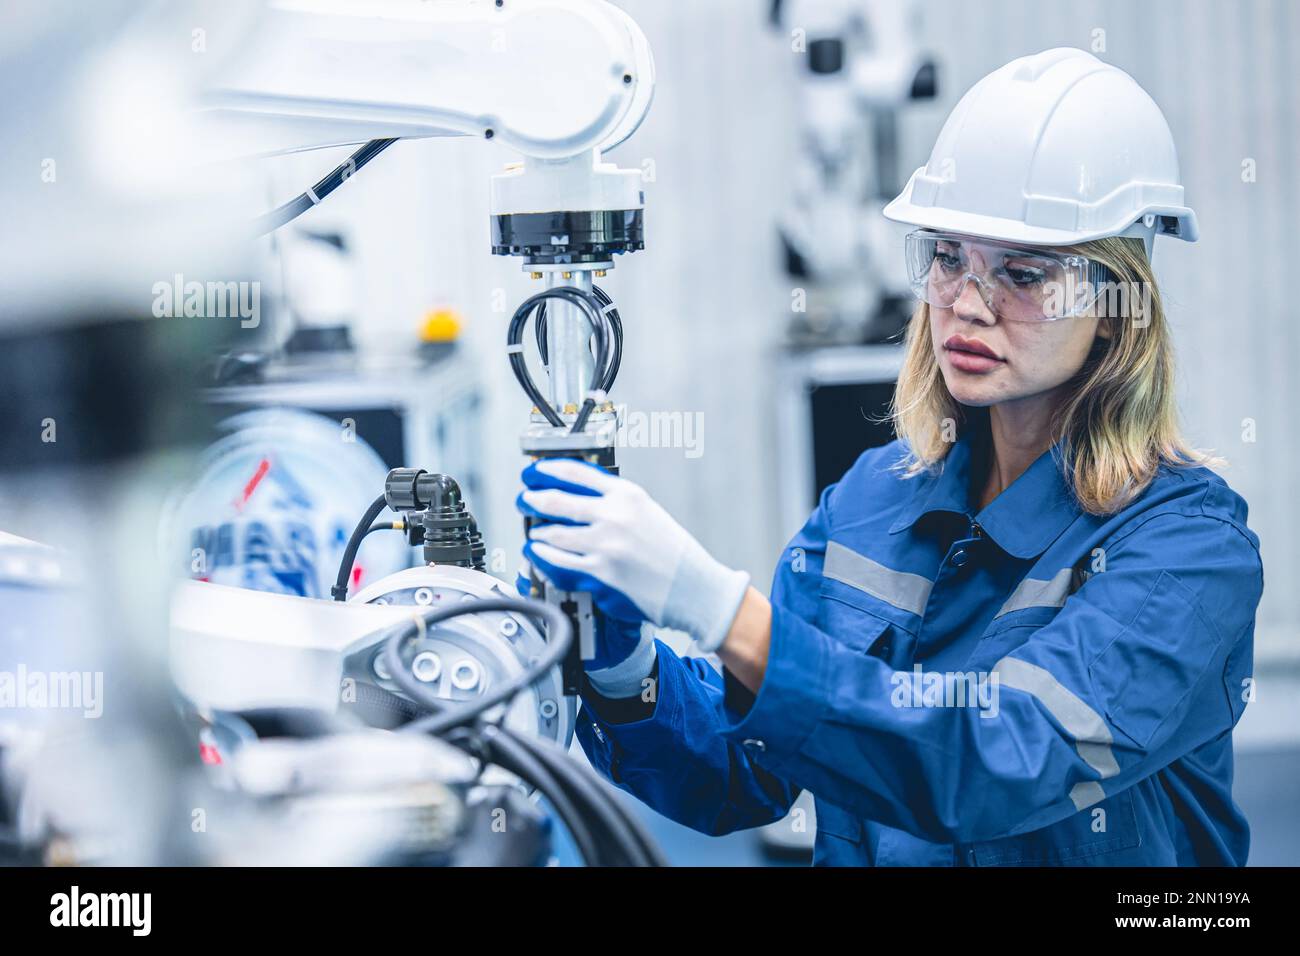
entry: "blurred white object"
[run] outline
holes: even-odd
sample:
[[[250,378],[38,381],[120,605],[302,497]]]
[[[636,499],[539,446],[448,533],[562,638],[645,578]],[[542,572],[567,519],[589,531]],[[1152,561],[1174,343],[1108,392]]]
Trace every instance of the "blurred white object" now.
[[[1195,214],[1185,205],[1173,135],[1159,107],[1130,75],[1082,50],[1062,47],[1014,60],[981,79],[962,97],[942,128],[926,166],[916,170],[900,195],[883,210],[888,219],[928,228],[1032,244],[1067,245],[1110,236],[1142,237],[1149,255],[1157,233],[1195,242],[1199,234]]]
[[[904,111],[935,98],[937,66],[919,37],[917,0],[787,0],[776,8],[773,18],[793,31],[802,31],[803,53],[797,60],[801,149],[793,172],[794,192],[779,220],[787,268],[793,278],[814,285],[806,313],[797,316],[790,331],[794,338],[824,342],[840,338],[855,342],[889,337],[910,311],[909,291],[896,262],[897,227],[881,219],[878,213],[899,188],[898,119]]]
[[[200,116],[190,109],[201,71],[220,69],[226,57],[215,47],[201,55],[192,48],[191,32],[210,19],[203,0],[142,4],[126,0],[106,0],[90,5],[62,0],[9,0],[0,39],[0,85],[7,93],[1,132],[9,147],[0,153],[0,208],[5,209],[5,228],[0,231],[0,284],[6,291],[0,310],[0,332],[151,315],[154,283],[177,275],[242,278],[252,269],[251,251],[226,244],[218,226],[230,197],[240,195],[240,172],[226,168],[221,176],[194,175],[205,158]],[[222,4],[222,18],[232,24],[245,24],[250,6],[248,0]]]
[[[385,608],[253,591],[202,582],[181,582],[174,592],[171,610],[171,667],[179,692],[200,707],[239,712],[266,707],[298,707],[332,711],[339,705],[344,656],[374,642],[378,631],[411,615]]]
[[[376,730],[359,730],[308,739],[262,738],[239,747],[229,759],[230,783],[254,803],[237,802],[228,809],[238,825],[220,828],[215,860],[250,865],[327,865],[386,864],[405,862],[405,854],[447,853],[453,849],[465,818],[464,797],[476,775],[473,760],[452,746],[422,735],[394,734]]]
[[[286,231],[290,234],[277,237],[283,273],[283,295],[289,306],[297,329],[327,329],[337,327],[349,328],[359,311],[358,286],[355,263],[347,249],[346,241],[341,235],[310,233],[300,230]]]

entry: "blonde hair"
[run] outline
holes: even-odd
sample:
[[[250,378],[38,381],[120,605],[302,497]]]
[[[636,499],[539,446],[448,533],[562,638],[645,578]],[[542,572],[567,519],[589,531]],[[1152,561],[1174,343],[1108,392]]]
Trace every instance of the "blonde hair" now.
[[[1079,505],[1088,514],[1112,514],[1129,504],[1149,486],[1160,466],[1222,466],[1224,460],[1192,448],[1183,440],[1177,419],[1173,347],[1156,279],[1141,239],[1106,237],[1063,250],[1088,256],[1110,270],[1111,294],[1098,314],[1109,316],[1110,337],[1097,336],[1089,355],[1052,417],[1052,441],[1060,442],[1063,467]],[[952,446],[952,428],[973,425],[972,410],[959,404],[947,390],[931,341],[928,304],[920,302],[906,328],[904,359],[889,416],[897,435],[908,443],[910,455],[897,465],[909,477],[938,468]],[[1143,293],[1142,310],[1135,315],[1133,294],[1113,295],[1113,288]]]

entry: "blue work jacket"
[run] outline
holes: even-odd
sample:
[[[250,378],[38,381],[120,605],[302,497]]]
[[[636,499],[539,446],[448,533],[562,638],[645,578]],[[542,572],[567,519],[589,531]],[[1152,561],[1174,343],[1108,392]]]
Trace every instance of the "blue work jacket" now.
[[[1253,622],[1263,586],[1262,565],[1243,499],[1207,468],[1165,467],[1134,503],[1111,516],[1088,515],[1076,504],[1053,447],[981,511],[972,506],[972,459],[988,447],[968,434],[956,441],[940,470],[909,479],[893,467],[906,451],[900,441],[865,452],[840,482],[825,491],[811,517],[785,550],[773,584],[770,658],[757,696],[703,659],[680,657],[659,641],[652,710],[618,723],[596,697],[586,697],[576,735],[596,769],[664,815],[704,833],[719,834],[780,820],[802,788],[816,796],[816,863],[838,865],[1241,865],[1248,855],[1249,827],[1232,798],[1232,730],[1252,695]]]

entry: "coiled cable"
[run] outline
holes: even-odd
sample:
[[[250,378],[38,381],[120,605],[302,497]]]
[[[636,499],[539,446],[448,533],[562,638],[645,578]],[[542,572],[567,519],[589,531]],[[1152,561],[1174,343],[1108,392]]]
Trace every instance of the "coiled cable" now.
[[[588,291],[574,287],[557,287],[542,291],[526,299],[515,312],[508,327],[507,348],[512,369],[517,381],[539,411],[553,427],[563,428],[565,424],[559,412],[549,403],[529,373],[523,352],[523,332],[529,318],[537,311],[539,323],[543,320],[545,303],[551,299],[563,300],[578,307],[590,321],[596,343],[596,353],[590,392],[578,413],[570,432],[577,433],[584,429],[596,405],[596,394],[607,392],[612,386],[621,362],[622,340],[622,324],[616,310],[606,309],[613,301],[601,290]],[[549,356],[543,347],[542,352],[543,362],[549,363]],[[545,341],[543,328],[540,341]]]

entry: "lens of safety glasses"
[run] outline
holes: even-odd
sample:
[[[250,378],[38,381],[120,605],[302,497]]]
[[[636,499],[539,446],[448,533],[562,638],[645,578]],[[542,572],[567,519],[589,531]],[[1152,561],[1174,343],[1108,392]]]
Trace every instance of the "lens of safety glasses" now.
[[[1095,300],[1106,269],[1086,257],[921,230],[907,235],[905,248],[909,280],[917,297],[934,307],[951,308],[961,298],[968,283],[974,283],[985,304],[1001,318],[1016,321],[1048,321],[1084,315]]]

